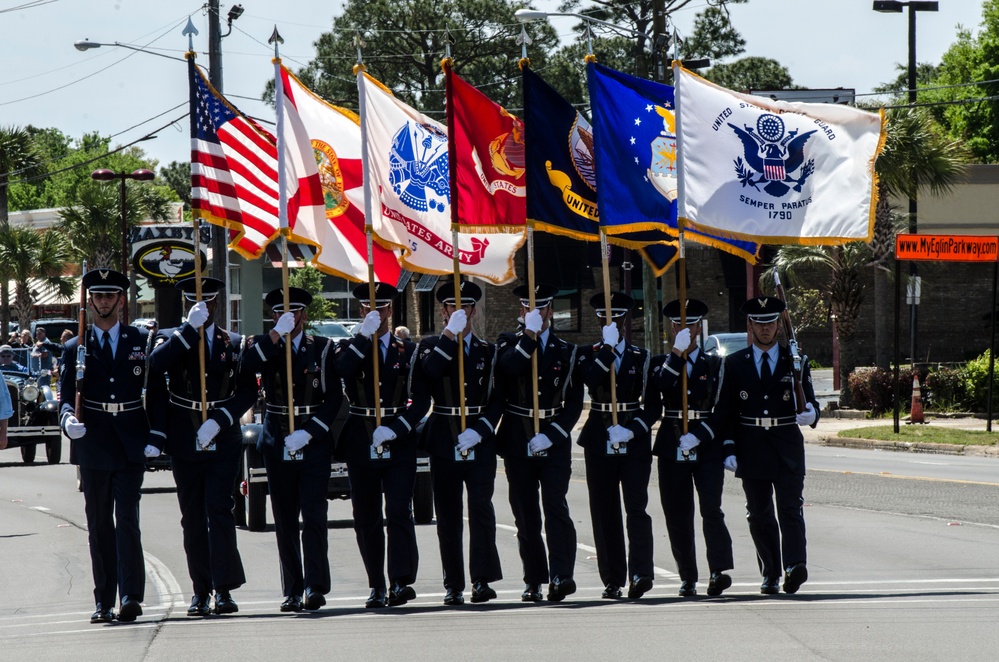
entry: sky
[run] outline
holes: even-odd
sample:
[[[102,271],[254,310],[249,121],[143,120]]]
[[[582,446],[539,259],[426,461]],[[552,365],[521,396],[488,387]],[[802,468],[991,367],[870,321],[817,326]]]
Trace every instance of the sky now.
[[[194,42],[199,62],[207,67],[208,24],[201,0],[0,0],[0,62],[0,125],[55,127],[74,138],[93,131],[112,138],[113,146],[130,142],[177,119],[187,111],[188,87],[186,63],[167,58],[182,58],[188,39],[180,34],[190,15],[199,33]],[[731,8],[733,24],[746,40],[746,55],[772,57],[788,68],[795,84],[815,88],[847,87],[863,93],[897,77],[897,65],[907,60],[907,15],[872,12],[872,0],[752,0]],[[273,76],[272,48],[266,43],[275,25],[285,41],[281,51],[284,63],[294,71],[306,65],[316,53],[313,44],[343,7],[341,0],[241,0],[245,11],[222,42],[224,93],[247,114],[272,120],[275,111],[259,100],[266,81]],[[981,0],[941,0],[939,13],[919,12],[917,20],[917,59],[935,64],[956,38],[958,23],[974,31],[981,21]],[[186,118],[158,131],[156,139],[139,143],[161,165],[190,159],[189,125]],[[695,14],[705,7],[706,0],[696,0],[673,16],[681,36],[690,32]],[[167,56],[160,57],[119,47],[104,47],[80,53],[72,44],[83,39],[105,43],[121,42]],[[571,38],[572,19],[552,19],[562,37]],[[555,12],[558,0],[533,0],[534,8]],[[223,18],[232,3],[222,6]],[[351,76],[346,63],[343,75]]]

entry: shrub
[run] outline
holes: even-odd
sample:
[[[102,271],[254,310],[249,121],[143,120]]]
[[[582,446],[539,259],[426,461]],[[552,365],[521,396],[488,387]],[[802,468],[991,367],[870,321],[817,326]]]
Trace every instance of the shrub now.
[[[988,377],[990,353],[987,349],[982,355],[966,364],[961,372],[963,378],[966,403],[969,409],[973,411],[988,411]],[[996,405],[999,401],[999,388],[993,385],[993,409],[996,410]]]
[[[892,371],[887,371],[874,367],[861,367],[854,370],[848,378],[848,385],[855,407],[859,409],[870,409],[873,416],[879,416],[892,409],[893,395]],[[908,366],[899,370],[899,393],[902,409],[907,411],[912,398],[912,371]]]
[[[963,368],[954,368],[944,366],[930,372],[926,377],[925,384],[928,393],[924,393],[924,397],[929,396],[930,401],[929,406],[933,409],[939,411],[960,411],[973,408],[969,405],[965,381],[965,373]]]

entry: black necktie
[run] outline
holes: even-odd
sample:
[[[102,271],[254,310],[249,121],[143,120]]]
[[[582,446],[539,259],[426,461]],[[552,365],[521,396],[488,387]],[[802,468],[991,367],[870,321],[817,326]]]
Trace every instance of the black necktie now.
[[[102,350],[102,354],[104,358],[109,364],[113,362],[113,354],[111,346],[110,337],[109,332],[105,331],[103,334]]]
[[[761,383],[764,385],[768,385],[772,374],[769,362],[769,357],[767,352],[763,352],[761,356],[761,366],[760,373]]]

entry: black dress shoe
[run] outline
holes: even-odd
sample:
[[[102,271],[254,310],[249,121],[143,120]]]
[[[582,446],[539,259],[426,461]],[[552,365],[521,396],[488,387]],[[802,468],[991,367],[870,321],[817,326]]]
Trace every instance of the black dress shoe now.
[[[495,590],[491,588],[487,582],[477,581],[473,583],[471,598],[471,603],[483,603],[498,597]]]
[[[765,578],[761,584],[760,593],[766,595],[771,595],[778,594],[780,590],[780,578]]]
[[[622,599],[622,589],[619,587],[612,584],[607,584],[601,595],[602,598],[607,599]]]
[[[96,610],[89,619],[92,624],[109,623],[113,622],[115,618],[115,614],[114,611],[109,609],[105,610],[98,606]]]
[[[573,579],[570,577],[565,578],[555,577],[550,584],[547,599],[552,602],[561,602],[566,596],[576,592],[576,585]]]
[[[317,610],[326,604],[326,599],[324,595],[316,589],[308,586],[305,591],[302,607],[306,610],[313,611]]]
[[[711,574],[707,591],[707,595],[713,597],[720,596],[724,590],[728,589],[733,584],[730,576],[721,572],[712,572]]]
[[[388,606],[400,606],[406,604],[408,601],[416,598],[415,590],[410,586],[406,586],[395,582],[389,592],[388,601]]]
[[[447,588],[447,590],[443,602],[443,604],[450,606],[458,606],[464,604],[463,592],[452,588]]]
[[[138,616],[142,615],[142,608],[138,600],[137,600],[126,595],[122,600],[117,619],[121,622],[134,622]]]
[[[801,585],[807,581],[808,576],[807,569],[804,563],[799,563],[788,567],[786,570],[785,580],[783,586],[784,593],[793,594],[797,592]]]
[[[191,604],[187,611],[187,616],[210,616],[211,610],[209,603],[209,597],[206,595],[197,595],[197,594],[192,597]]]
[[[385,589],[377,589],[373,588],[368,599],[365,601],[365,608],[383,608],[387,606],[387,598]]]
[[[300,596],[287,596],[280,606],[280,612],[300,612],[302,609],[302,602]]]
[[[541,602],[543,598],[541,589],[541,585],[528,584],[526,585],[521,597],[522,602]]]
[[[629,584],[628,597],[630,599],[639,599],[647,592],[653,588],[653,581],[652,577],[635,575],[631,580]]]
[[[229,591],[216,591],[214,613],[219,615],[235,613],[239,611],[238,605],[232,597]]]
[[[678,594],[681,597],[692,597],[697,595],[696,586],[696,582],[687,580],[682,580]]]

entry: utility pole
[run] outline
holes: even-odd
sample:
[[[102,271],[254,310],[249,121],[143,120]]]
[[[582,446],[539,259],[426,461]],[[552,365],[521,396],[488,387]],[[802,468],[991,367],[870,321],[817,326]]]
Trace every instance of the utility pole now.
[[[229,329],[228,291],[228,229],[220,226],[211,226],[211,244],[213,256],[210,273],[211,276],[227,284],[221,293],[222,299],[216,309],[216,321],[222,328]],[[223,93],[222,56],[221,46],[222,42],[220,8],[220,0],[208,0],[209,42],[209,81],[219,93]]]

